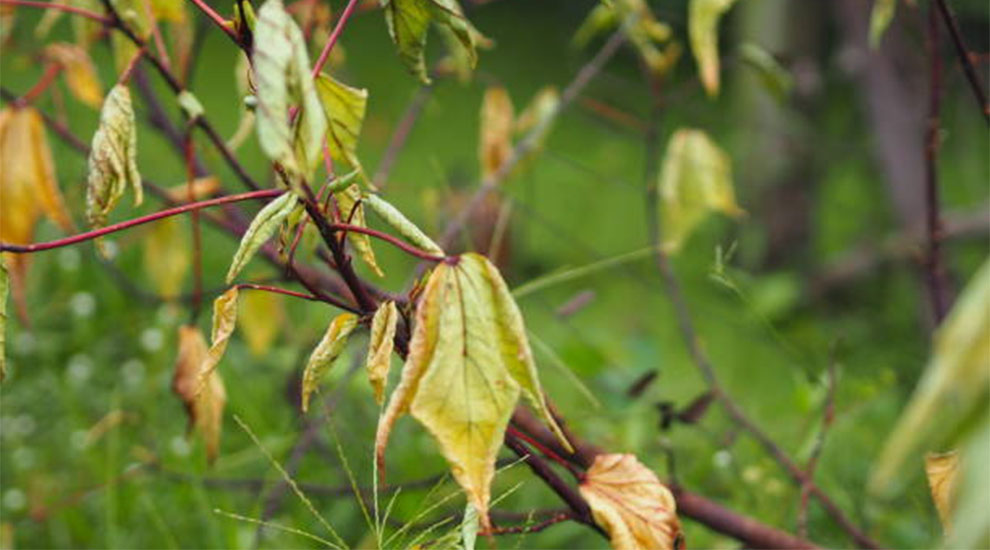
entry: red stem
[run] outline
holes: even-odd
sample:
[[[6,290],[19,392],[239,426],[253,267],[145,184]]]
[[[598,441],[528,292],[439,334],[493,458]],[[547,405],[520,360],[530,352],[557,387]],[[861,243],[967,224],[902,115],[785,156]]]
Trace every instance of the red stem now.
[[[111,19],[92,11],[70,5],[58,4],[51,2],[47,2],[28,0],[0,0],[0,5],[11,5],[49,9],[70,13],[91,19],[102,23],[108,25],[112,23]]]
[[[338,223],[332,223],[328,225],[332,229],[345,232],[350,231],[358,233],[362,233],[379,239],[388,242],[407,253],[416,257],[427,261],[438,262],[444,261],[446,258],[443,256],[434,255],[412,246],[389,234],[370,228],[350,224]]]
[[[354,11],[358,3],[358,0],[350,0],[343,11],[335,27],[328,38],[326,43],[312,70],[312,77],[316,78],[327,60],[332,49],[339,38],[348,20]]]
[[[237,194],[188,204],[125,221],[95,230],[48,242],[20,245],[0,242],[0,252],[23,253],[31,253],[63,247],[94,239],[109,234],[187,212],[218,205],[248,200],[274,198],[286,192],[280,189],[270,189]]]
[[[27,105],[31,103],[52,84],[62,68],[59,64],[49,63],[46,67],[45,71],[37,83],[20,98],[16,101],[20,105]]]
[[[534,438],[523,432],[511,425],[507,426],[507,433],[523,440],[541,452],[542,454],[564,467],[580,482],[585,479],[585,474],[568,461],[564,459]]]
[[[258,290],[300,298],[312,301],[324,301],[319,297],[314,295],[306,294],[281,288],[267,285],[248,283],[241,283],[234,286],[240,290],[245,289]]]
[[[194,4],[226,34],[237,44],[240,44],[240,41],[233,29],[228,26],[227,20],[214,10],[203,0],[192,0]]]

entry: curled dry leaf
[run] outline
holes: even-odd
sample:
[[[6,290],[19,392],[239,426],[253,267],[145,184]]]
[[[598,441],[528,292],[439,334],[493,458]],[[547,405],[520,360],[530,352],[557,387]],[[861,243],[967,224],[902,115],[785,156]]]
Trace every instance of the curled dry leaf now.
[[[527,339],[522,317],[497,269],[483,256],[471,253],[438,264],[430,276],[417,305],[414,330],[400,383],[394,391],[380,420],[376,437],[376,454],[380,470],[384,465],[384,451],[392,426],[401,415],[408,412],[430,431],[450,465],[454,477],[465,491],[472,506],[477,510],[483,528],[489,529],[488,508],[496,454],[501,445],[509,419],[521,393],[525,395],[567,446],[566,440],[548,412]]]
[[[409,71],[425,83],[430,83],[425,64],[425,50],[428,31],[432,22],[445,28],[452,33],[463,54],[467,57],[469,66],[473,69],[477,61],[476,46],[485,39],[470,23],[463,14],[457,0],[381,0],[389,34],[396,45],[400,57]]]
[[[315,80],[315,85],[320,102],[329,125],[327,136],[330,151],[334,158],[341,159],[354,168],[361,168],[356,153],[358,140],[365,115],[368,95],[368,90],[348,86],[324,74],[319,74]]]
[[[495,174],[503,163],[508,159],[512,152],[512,139],[514,120],[514,109],[510,96],[504,87],[496,86],[487,89],[484,95],[480,112],[480,122],[479,157],[482,179],[486,180]]]
[[[285,314],[278,294],[261,291],[248,292],[240,299],[241,307],[239,318],[239,326],[250,351],[255,357],[260,357],[267,353],[278,334],[285,318]]]
[[[276,198],[263,207],[256,215],[243,235],[226,276],[226,281],[229,285],[241,270],[265,242],[272,237],[297,204],[297,197],[294,193],[286,192]]]
[[[937,510],[943,529],[947,533],[951,531],[951,519],[958,486],[960,454],[957,450],[944,453],[928,453],[925,457],[925,470],[932,498]]]
[[[180,326],[178,355],[172,382],[172,391],[183,401],[189,420],[189,427],[196,430],[204,438],[208,460],[212,463],[218,455],[222,423],[222,415],[226,400],[226,394],[223,382],[218,372],[209,373],[206,384],[200,388],[201,370],[208,354],[207,344],[200,330],[193,326]]]
[[[440,256],[446,255],[444,251],[417,226],[395,207],[376,194],[365,194],[364,203],[368,205],[370,209],[391,227],[397,231],[409,242],[427,252]]]
[[[360,189],[356,184],[351,184],[340,192],[333,194],[339,210],[342,222],[366,228],[366,220],[364,210],[364,203]],[[381,277],[385,275],[377,263],[376,257],[369,236],[362,233],[350,232],[346,235],[364,263],[376,274]]]
[[[185,225],[180,217],[170,217],[158,221],[151,226],[144,244],[143,255],[145,272],[159,295],[164,299],[175,299],[180,293],[183,282],[192,262]]]
[[[731,216],[741,216],[744,212],[736,205],[732,179],[730,158],[701,130],[681,128],[677,130],[670,139],[664,157],[658,182],[661,234],[661,246],[668,252],[673,253],[678,251],[691,231],[712,211],[720,211]]]
[[[395,333],[398,316],[398,312],[394,301],[388,300],[380,305],[372,320],[369,345],[366,366],[370,382],[373,388],[376,400],[380,405],[383,401],[385,388],[391,363],[391,355],[393,350]]]
[[[45,47],[44,56],[61,66],[66,78],[66,83],[71,93],[81,102],[95,109],[99,109],[103,100],[102,86],[95,68],[86,50],[76,44],[62,43],[56,43]]]
[[[646,467],[632,454],[604,454],[596,456],[579,488],[581,494],[589,504],[595,521],[609,534],[612,547],[616,550],[673,550],[682,547],[681,527],[676,514],[676,504],[672,493],[662,484],[654,473]]]
[[[236,325],[238,309],[238,287],[233,287],[214,300],[211,339],[211,345],[202,363],[200,370],[200,386],[205,385],[209,376],[213,373],[224,354],[230,337]]]
[[[137,138],[134,114],[129,89],[124,85],[117,84],[107,95],[102,108],[99,127],[94,135],[88,161],[87,208],[87,218],[93,227],[103,227],[106,223],[108,214],[117,204],[129,185],[133,190],[136,205],[141,204],[143,197],[142,184],[136,161],[137,147],[136,142]]]
[[[724,14],[733,4],[736,0],[691,0],[689,6],[689,33],[691,49],[698,65],[700,78],[704,88],[709,96],[713,97],[718,95],[720,84],[720,64],[718,46],[718,22]]]
[[[333,319],[327,329],[323,337],[312,353],[304,370],[301,393],[301,406],[304,413],[308,411],[308,405],[311,394],[318,388],[320,381],[344,349],[350,334],[357,325],[358,317],[350,313],[343,313]]]

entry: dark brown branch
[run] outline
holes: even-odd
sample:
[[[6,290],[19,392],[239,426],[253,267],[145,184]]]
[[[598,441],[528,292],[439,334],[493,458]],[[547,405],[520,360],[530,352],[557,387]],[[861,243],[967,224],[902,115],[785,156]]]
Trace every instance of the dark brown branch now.
[[[958,57],[959,62],[975,98],[984,116],[986,122],[990,125],[990,104],[988,104],[987,97],[963,39],[958,23],[946,0],[934,0],[934,3],[947,27]]]
[[[927,244],[926,257],[924,263],[927,287],[932,309],[933,326],[938,327],[947,312],[949,300],[945,269],[940,248],[941,244],[941,227],[939,207],[937,161],[938,161],[942,72],[939,45],[938,17],[934,6],[929,6],[927,17],[926,38],[929,60],[929,99],[927,123],[925,129],[924,149],[925,169],[925,213]]]

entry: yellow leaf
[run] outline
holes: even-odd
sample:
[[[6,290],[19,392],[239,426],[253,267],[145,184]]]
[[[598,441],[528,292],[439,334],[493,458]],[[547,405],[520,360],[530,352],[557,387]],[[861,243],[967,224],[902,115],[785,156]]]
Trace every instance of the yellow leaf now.
[[[219,442],[222,425],[222,415],[226,400],[226,394],[223,382],[218,372],[209,372],[206,384],[201,387],[200,382],[202,374],[201,369],[208,355],[207,345],[201,331],[193,326],[180,326],[178,355],[172,382],[172,390],[183,401],[189,420],[189,426],[196,429],[204,439],[206,446],[208,461],[212,463],[219,454]]]
[[[947,533],[951,531],[951,518],[958,486],[959,470],[959,451],[951,451],[944,453],[928,453],[925,457],[925,470],[933,501],[936,506],[943,529]]]
[[[383,401],[385,388],[391,363],[391,356],[393,349],[393,341],[398,318],[398,314],[395,302],[389,300],[380,305],[372,320],[369,345],[366,366],[370,382],[374,390],[376,400],[380,405]]]
[[[308,405],[311,394],[317,389],[322,378],[337,358],[342,353],[347,342],[348,337],[356,326],[358,319],[356,315],[349,313],[343,313],[333,319],[327,329],[323,337],[312,353],[304,370],[301,395],[301,404],[303,413],[308,412]]]
[[[182,0],[150,0],[153,14],[157,20],[174,23],[189,24],[186,19],[185,2]]]
[[[326,117],[329,122],[328,137],[330,151],[334,158],[342,159],[355,168],[361,167],[356,155],[358,139],[365,115],[368,94],[367,90],[348,86],[324,74],[319,74],[315,81],[316,90]]]
[[[200,369],[201,385],[205,384],[207,377],[211,375],[224,355],[229,339],[236,325],[238,309],[238,287],[232,287],[214,301],[213,308],[213,316],[211,338],[211,345],[203,361]]]
[[[334,194],[341,217],[342,222],[363,227],[366,227],[366,221],[362,199],[362,194],[357,184],[352,184],[340,192]],[[380,277],[385,275],[377,263],[374,251],[369,236],[363,233],[349,232],[347,236],[359,256],[370,269]]]
[[[663,76],[670,70],[679,58],[681,51],[680,45],[670,40],[672,32],[668,25],[657,20],[645,0],[616,0],[608,3],[603,2],[595,6],[575,34],[574,43],[579,46],[584,46],[595,36],[606,30],[626,24],[625,30],[627,38],[637,51],[648,69],[657,77]]]
[[[451,467],[454,478],[465,491],[484,528],[490,527],[488,508],[496,454],[502,443],[506,426],[521,393],[525,393],[552,424],[546,409],[520,315],[495,267],[483,256],[471,253],[438,264],[430,275],[417,305],[414,329],[400,383],[394,391],[380,420],[376,437],[376,454],[379,467],[383,467],[385,446],[394,422],[407,411],[430,431]]]
[[[135,197],[135,205],[139,205],[143,198],[141,177],[138,171],[136,160],[137,148],[136,142],[137,136],[133,109],[129,89],[124,85],[116,85],[107,95],[102,108],[99,127],[94,135],[88,162],[87,207],[87,216],[92,226],[101,227],[106,224],[108,214],[116,205],[128,186],[132,187]]]
[[[173,202],[180,203],[193,202],[207,198],[215,194],[220,188],[220,182],[216,177],[210,176],[194,179],[191,186],[186,183],[179,184],[171,187],[166,190],[168,199]]]
[[[514,115],[514,110],[511,98],[504,87],[498,86],[487,88],[483,98],[480,114],[480,122],[479,157],[482,179],[489,179],[509,157],[512,151],[512,138]]]
[[[707,93],[711,98],[719,93],[720,79],[719,75],[720,67],[718,44],[718,24],[721,17],[733,4],[735,0],[690,0],[689,9],[689,32],[691,48],[699,68],[700,78]]]
[[[178,297],[182,289],[183,282],[191,264],[191,256],[189,250],[189,236],[185,231],[188,227],[183,224],[180,217],[170,217],[155,222],[149,231],[143,251],[145,271],[157,292],[162,298],[168,300]]]
[[[242,305],[239,319],[239,323],[250,352],[255,356],[260,357],[267,353],[278,334],[285,317],[282,303],[277,295],[273,293],[260,291],[249,292],[241,299]]]
[[[659,178],[658,186],[661,232],[661,245],[669,253],[677,252],[695,227],[712,211],[720,211],[731,216],[740,216],[744,212],[736,205],[732,179],[730,158],[701,130],[681,128],[674,132],[668,143]]]
[[[673,496],[652,471],[639,462],[635,456],[630,454],[605,454],[596,456],[593,465],[586,471],[587,476],[578,489],[590,506],[595,521],[608,532],[614,550],[672,550],[681,546],[681,528],[676,513],[676,504]]]
[[[67,86],[72,94],[81,102],[95,109],[99,109],[103,101],[102,86],[95,68],[86,50],[77,45],[66,43],[57,43],[45,47],[45,55],[61,66],[65,73]]]

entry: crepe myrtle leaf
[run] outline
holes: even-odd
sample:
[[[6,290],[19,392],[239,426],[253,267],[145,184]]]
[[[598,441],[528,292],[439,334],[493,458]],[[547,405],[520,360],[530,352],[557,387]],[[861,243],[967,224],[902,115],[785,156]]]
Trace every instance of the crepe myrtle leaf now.
[[[724,14],[734,4],[735,0],[690,0],[688,18],[690,45],[699,69],[699,75],[704,88],[709,96],[713,97],[718,95],[720,84],[720,66],[718,46],[718,25],[721,18]]]
[[[117,204],[128,186],[133,189],[135,206],[143,201],[142,184],[136,161],[137,147],[137,137],[134,114],[129,89],[124,85],[118,84],[107,94],[101,111],[100,122],[92,142],[88,163],[87,198],[87,218],[92,226],[101,227],[105,225],[109,214]]]
[[[172,390],[183,402],[189,421],[190,430],[194,429],[204,438],[208,461],[212,463],[219,454],[219,446],[222,424],[222,415],[226,400],[226,392],[220,375],[216,371],[209,373],[205,385],[200,387],[201,369],[209,352],[204,338],[200,330],[193,326],[179,326],[179,335],[178,354],[172,381]]]
[[[370,383],[374,391],[376,401],[381,404],[384,398],[384,392],[391,363],[391,355],[393,350],[395,333],[398,316],[398,312],[394,301],[389,300],[382,303],[377,310],[372,320],[366,366]]]
[[[407,218],[394,206],[375,194],[365,194],[364,202],[375,214],[412,244],[432,254],[442,256],[446,253],[417,226]]]
[[[273,236],[282,223],[297,205],[297,197],[294,193],[286,192],[270,202],[258,212],[243,235],[226,276],[226,281],[229,285],[241,270],[265,242]]]
[[[239,317],[239,327],[250,352],[254,357],[262,357],[269,351],[285,320],[285,315],[279,295],[275,293],[259,291],[261,292],[248,292],[241,299],[241,309]]]
[[[398,50],[399,56],[409,71],[424,83],[430,83],[425,61],[425,50],[428,31],[431,23],[446,27],[454,36],[467,58],[471,68],[475,67],[477,60],[476,48],[479,42],[480,33],[468,22],[456,0],[382,0],[381,4],[384,12],[388,31]]]
[[[350,334],[357,325],[358,317],[350,313],[343,313],[334,318],[329,325],[323,337],[311,354],[304,370],[301,393],[301,408],[304,413],[308,411],[310,396],[318,387],[323,377],[344,349]]]
[[[354,168],[361,167],[356,155],[358,140],[365,115],[368,95],[367,90],[348,86],[324,74],[319,74],[315,81],[315,87],[327,121],[329,122],[327,136],[330,151],[334,158],[341,159]]]
[[[415,325],[400,383],[394,391],[380,420],[376,436],[376,453],[379,469],[383,470],[385,448],[392,426],[401,415],[409,412],[433,435],[450,466],[455,479],[465,491],[469,502],[476,510],[483,529],[490,528],[488,509],[496,455],[501,445],[507,424],[521,394],[526,394],[559,436],[559,429],[548,414],[519,312],[497,270],[483,255],[469,253],[437,264],[420,295],[415,314]]]
[[[681,548],[683,543],[680,524],[676,514],[676,504],[672,493],[660,482],[655,473],[647,468],[632,454],[599,454],[595,459],[579,489],[591,509],[595,522],[609,534],[612,548],[616,550],[673,550]]]
[[[343,222],[362,227],[366,227],[366,221],[362,194],[357,184],[351,184],[342,191],[334,194],[341,217]],[[366,234],[354,232],[347,232],[348,239],[364,263],[379,277],[383,277],[384,273],[378,265],[374,251],[372,247],[370,237]]]
[[[188,244],[187,228],[181,217],[169,217],[153,223],[144,241],[143,254],[144,269],[158,295],[167,300],[175,299],[181,291],[183,282],[192,263],[190,248]]]

